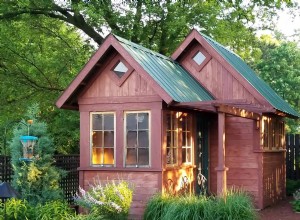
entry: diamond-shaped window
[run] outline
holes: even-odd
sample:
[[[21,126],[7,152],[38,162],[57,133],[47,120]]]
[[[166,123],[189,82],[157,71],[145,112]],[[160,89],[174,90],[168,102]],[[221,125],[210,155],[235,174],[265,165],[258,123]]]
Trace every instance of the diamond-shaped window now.
[[[198,51],[194,57],[193,58],[194,61],[199,65],[201,65],[206,58],[204,54],[199,51]]]
[[[128,69],[123,62],[119,61],[118,63],[113,70],[116,75],[120,78],[128,71]]]

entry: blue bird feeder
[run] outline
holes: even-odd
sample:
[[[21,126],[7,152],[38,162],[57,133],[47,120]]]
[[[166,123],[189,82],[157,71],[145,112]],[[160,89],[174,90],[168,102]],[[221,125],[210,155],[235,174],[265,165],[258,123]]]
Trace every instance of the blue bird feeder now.
[[[33,157],[34,149],[34,145],[35,145],[38,138],[34,136],[21,136],[20,139],[23,146],[23,158],[18,159],[24,161],[31,161]]]

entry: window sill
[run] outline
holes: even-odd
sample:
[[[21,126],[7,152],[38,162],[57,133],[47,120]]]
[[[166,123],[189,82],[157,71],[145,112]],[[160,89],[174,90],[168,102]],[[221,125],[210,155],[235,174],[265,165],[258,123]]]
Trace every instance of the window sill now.
[[[171,165],[165,167],[163,170],[163,171],[176,170],[183,169],[196,168],[196,165],[189,165],[181,164],[183,165],[178,166],[180,165],[169,166]]]
[[[121,168],[113,167],[80,167],[76,170],[83,171],[103,171],[126,172],[130,171],[135,172],[162,172],[162,169],[154,168],[137,167],[130,167],[126,168],[120,167]]]
[[[262,149],[258,149],[253,151],[255,153],[276,153],[285,152],[288,150],[284,149],[276,149],[272,150]]]

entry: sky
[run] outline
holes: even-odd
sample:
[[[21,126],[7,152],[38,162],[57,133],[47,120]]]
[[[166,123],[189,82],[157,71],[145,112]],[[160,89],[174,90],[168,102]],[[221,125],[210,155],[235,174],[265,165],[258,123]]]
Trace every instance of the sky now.
[[[299,13],[293,20],[293,17],[286,11],[282,12],[281,11],[279,19],[277,23],[277,28],[287,36],[290,36],[294,34],[294,32],[296,29],[300,29],[300,11]]]
[[[300,47],[300,12],[294,16],[287,11],[289,10],[284,10],[279,12],[279,16],[278,20],[276,20],[274,19],[276,25],[276,29],[278,30],[286,36],[288,40],[298,42]],[[272,31],[265,31],[267,30],[261,31],[261,30],[256,32],[258,36],[262,35],[263,34],[267,34],[274,35],[270,32]],[[298,35],[295,35],[295,31],[298,30]],[[299,4],[300,4],[300,0],[299,0]]]

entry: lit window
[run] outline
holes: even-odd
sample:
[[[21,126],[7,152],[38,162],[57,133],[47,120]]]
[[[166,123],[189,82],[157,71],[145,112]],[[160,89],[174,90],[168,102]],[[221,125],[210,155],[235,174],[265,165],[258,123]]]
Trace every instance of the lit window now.
[[[177,164],[178,156],[178,121],[176,117],[176,112],[168,112],[166,116],[167,124],[167,132],[166,130],[167,140],[166,146],[167,152],[167,164],[168,164],[172,165]]]
[[[286,146],[284,146],[285,140],[285,136],[284,123],[281,119],[273,118],[263,117],[261,125],[261,140],[263,148],[267,150],[275,150],[282,149]]]
[[[204,54],[199,51],[198,51],[194,57],[193,58],[194,61],[199,65],[203,64],[202,63],[206,58]]]
[[[173,165],[178,164],[179,151],[182,159],[181,163],[192,163],[192,119],[190,114],[179,112],[169,111],[166,115],[166,151],[167,149],[166,156],[167,156],[166,161],[168,165]]]
[[[181,119],[180,118],[180,122],[182,129],[182,163],[191,163],[192,161],[192,157],[191,153],[192,147],[192,135],[191,116],[186,113],[183,113]]]
[[[137,166],[135,167],[144,166],[149,166],[149,112],[127,112],[126,115],[126,123],[125,121],[126,127],[125,139],[126,147],[125,166]]]
[[[128,69],[123,62],[119,61],[118,63],[113,70],[116,75],[120,78],[128,71]]]
[[[91,135],[92,157],[92,164],[95,165],[110,165],[108,166],[114,165],[114,159],[115,137],[115,117],[114,113],[92,113],[91,124]]]

